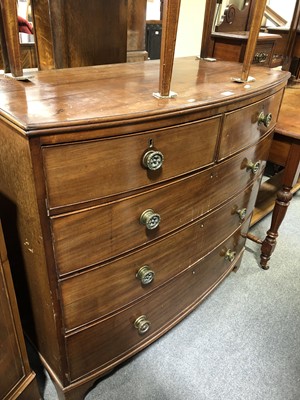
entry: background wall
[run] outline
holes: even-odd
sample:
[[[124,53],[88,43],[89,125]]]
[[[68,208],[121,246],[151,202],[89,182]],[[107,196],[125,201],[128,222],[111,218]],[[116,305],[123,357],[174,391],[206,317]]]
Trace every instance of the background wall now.
[[[200,52],[202,35],[203,24],[205,7],[205,0],[181,0],[181,5],[178,29],[176,45],[175,52],[175,57],[191,56],[199,56]]]
[[[202,34],[202,30],[206,0],[181,0],[181,4],[177,38],[176,44],[175,55],[176,57],[191,56],[195,56],[200,54],[200,50]],[[147,13],[146,20],[160,20],[160,0],[147,0]]]
[[[280,15],[285,19],[288,21],[287,27],[291,25],[290,24],[295,6],[295,0],[269,0],[268,5],[272,8]]]

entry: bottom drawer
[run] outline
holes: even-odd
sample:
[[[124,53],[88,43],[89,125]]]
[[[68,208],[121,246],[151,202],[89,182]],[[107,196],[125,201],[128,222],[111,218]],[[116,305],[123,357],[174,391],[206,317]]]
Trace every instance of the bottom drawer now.
[[[70,335],[66,339],[66,345],[70,370],[70,379],[73,381],[93,370],[101,370],[110,369],[152,342],[178,322],[189,312],[226,276],[236,263],[239,256],[243,250],[245,239],[241,233],[247,231],[249,223],[249,218],[235,233],[199,262],[166,284],[156,290],[149,295],[125,310],[103,321],[81,331]],[[226,255],[228,248],[236,253],[235,260],[229,259]],[[141,316],[145,316],[144,320],[140,318],[140,324],[135,327],[135,323]]]

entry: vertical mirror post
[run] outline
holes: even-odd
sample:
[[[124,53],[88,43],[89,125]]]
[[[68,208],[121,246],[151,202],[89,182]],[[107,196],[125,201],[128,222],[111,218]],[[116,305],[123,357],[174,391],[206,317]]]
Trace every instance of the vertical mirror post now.
[[[202,40],[200,57],[203,58],[211,57],[211,55],[213,51],[213,42],[211,38],[212,31],[213,31],[215,27],[213,26],[214,24],[216,10],[216,6],[219,5],[223,1],[219,0],[206,0],[205,8],[205,12],[203,24]]]
[[[174,60],[175,47],[180,7],[180,0],[165,0],[163,6],[162,36],[160,59],[159,93],[153,93],[154,97],[161,98],[171,98],[176,96],[176,94],[170,91],[171,80]]]
[[[287,45],[286,47],[285,58],[283,62],[282,70],[287,71],[289,71],[290,67],[291,67],[292,55],[295,44],[298,29],[300,28],[300,0],[296,0],[295,5],[293,16],[290,27],[289,32]]]
[[[11,0],[0,0],[0,5],[1,19],[3,23],[3,27],[2,32],[4,32],[8,60],[9,64],[9,68],[11,73],[13,77],[23,77],[23,71],[21,59],[20,45],[19,41],[18,22],[17,9],[16,2]]]
[[[255,51],[256,45],[259,33],[261,27],[261,23],[264,13],[267,0],[259,0],[261,1],[256,1],[253,13],[252,21],[248,39],[242,68],[241,78],[233,79],[238,82],[245,82],[255,79],[250,77],[249,78],[249,74]]]

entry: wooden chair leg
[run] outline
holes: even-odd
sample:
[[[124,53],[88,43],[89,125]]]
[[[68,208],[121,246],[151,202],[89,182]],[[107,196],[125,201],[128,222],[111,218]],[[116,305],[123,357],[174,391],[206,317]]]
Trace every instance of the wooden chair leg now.
[[[262,243],[261,249],[260,264],[263,269],[269,269],[268,263],[275,248],[278,235],[278,230],[284,218],[291,199],[292,198],[291,187],[283,186],[283,188],[277,193],[277,197],[274,208],[272,216],[271,226],[267,233],[265,238]]]
[[[277,192],[277,197],[272,215],[272,219],[270,228],[267,232],[267,235],[262,243],[261,252],[261,265],[263,269],[268,269],[268,262],[275,248],[278,235],[279,228],[284,218],[292,196],[291,190],[298,178],[300,167],[300,144],[296,143],[293,143],[290,149],[288,158],[285,167],[282,184],[282,189]]]

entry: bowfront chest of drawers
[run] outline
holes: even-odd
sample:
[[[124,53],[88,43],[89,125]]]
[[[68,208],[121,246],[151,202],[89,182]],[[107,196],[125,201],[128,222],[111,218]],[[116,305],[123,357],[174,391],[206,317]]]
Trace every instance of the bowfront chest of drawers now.
[[[0,164],[1,214],[7,239],[21,310],[27,330],[54,382],[60,399],[81,399],[95,380],[157,339],[196,307],[241,261],[245,240],[288,74],[263,68],[252,68],[256,81],[248,85],[233,83],[230,76],[239,76],[241,65],[233,63],[207,63],[191,58],[175,60],[172,87],[178,94],[175,99],[157,99],[152,96],[158,78],[159,62],[152,62],[38,72],[27,83],[1,78]]]

